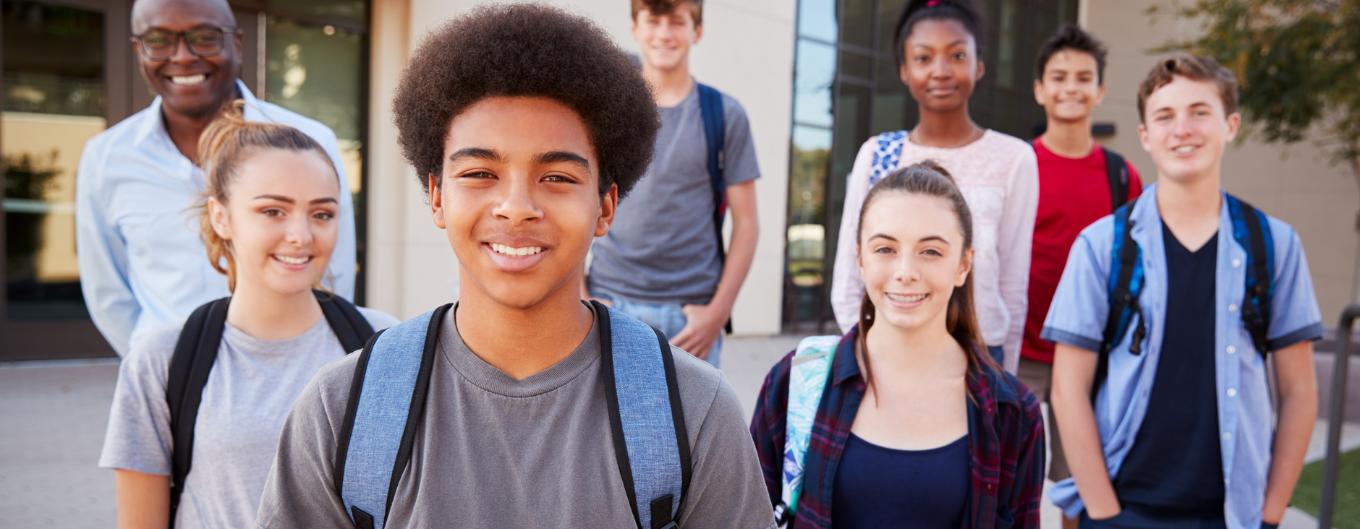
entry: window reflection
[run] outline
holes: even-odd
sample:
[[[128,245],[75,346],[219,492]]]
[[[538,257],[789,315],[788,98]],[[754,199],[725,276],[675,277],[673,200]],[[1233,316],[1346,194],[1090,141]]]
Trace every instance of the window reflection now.
[[[7,0],[3,6],[3,48],[24,53],[6,53],[3,58],[4,94],[3,112],[0,116],[0,142],[3,146],[6,302],[9,319],[57,319],[86,317],[79,288],[79,275],[75,251],[75,172],[84,143],[106,127],[104,93],[103,15],[99,13],[32,2]]]

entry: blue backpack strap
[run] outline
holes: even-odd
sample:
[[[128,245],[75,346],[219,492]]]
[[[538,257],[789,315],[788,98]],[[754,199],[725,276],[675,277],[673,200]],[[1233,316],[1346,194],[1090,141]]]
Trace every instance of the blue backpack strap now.
[[[1142,342],[1146,334],[1142,311],[1138,301],[1144,281],[1144,272],[1142,266],[1141,251],[1131,234],[1134,224],[1131,218],[1137,202],[1135,199],[1118,208],[1113,214],[1113,232],[1111,255],[1111,265],[1107,288],[1109,306],[1094,378],[1091,390],[1091,400],[1095,399],[1107,375],[1109,355],[1127,332],[1130,325],[1137,322],[1129,349],[1131,354],[1141,354]]]
[[[1270,302],[1273,292],[1274,254],[1273,238],[1267,216],[1248,203],[1225,193],[1225,199],[1233,226],[1233,236],[1237,243],[1247,250],[1247,256],[1244,298],[1240,306],[1244,326],[1251,336],[1256,350],[1264,357],[1270,350],[1268,336],[1271,315]]]
[[[709,174],[714,208],[713,219],[719,262],[724,263],[726,257],[723,234],[723,226],[727,208],[725,172],[725,117],[722,96],[718,90],[708,85],[696,82],[706,144],[706,166]],[[732,331],[730,317],[723,328],[729,335]]]
[[[841,340],[841,336],[815,336],[803,339],[799,344],[791,361],[791,366],[786,414],[786,433],[782,473],[781,501],[775,508],[775,516],[780,524],[787,525],[795,515],[802,488],[805,457],[809,446],[812,428],[829,375],[837,348]]]
[[[889,172],[898,166],[906,141],[907,131],[901,130],[881,133],[875,137],[875,145],[871,160],[869,176],[869,187],[875,185]]]
[[[608,410],[616,458],[631,508],[640,529],[675,529],[684,495],[690,482],[692,466],[691,455],[670,346],[664,335],[643,323],[618,311],[612,311],[597,302],[592,303],[599,329]]]
[[[423,414],[440,326],[451,303],[394,326],[374,336],[365,347],[356,366],[345,417],[337,444],[334,482],[357,529],[383,529],[399,479],[410,459],[416,429]]]

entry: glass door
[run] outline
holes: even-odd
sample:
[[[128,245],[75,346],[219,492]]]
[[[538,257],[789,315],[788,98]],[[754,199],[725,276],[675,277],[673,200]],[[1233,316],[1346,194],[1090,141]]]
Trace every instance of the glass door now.
[[[126,2],[6,0],[0,10],[3,14],[2,80],[3,111],[0,115],[0,164],[4,171],[3,206],[0,222],[3,226],[3,282],[0,286],[0,361],[105,356],[113,353],[91,323],[81,296],[75,244],[75,171],[85,142],[128,113],[128,75],[109,76],[114,66],[127,70],[127,26]]]

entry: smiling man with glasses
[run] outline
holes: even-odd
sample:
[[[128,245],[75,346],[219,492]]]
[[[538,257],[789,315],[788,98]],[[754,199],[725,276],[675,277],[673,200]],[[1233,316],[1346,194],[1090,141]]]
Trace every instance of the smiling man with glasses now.
[[[200,201],[204,182],[198,161],[199,135],[233,100],[243,100],[246,120],[282,123],[302,130],[321,144],[338,170],[342,189],[348,188],[334,133],[321,123],[257,99],[239,79],[243,38],[226,0],[137,0],[132,8],[131,42],[142,76],[157,98],[146,108],[101,133],[86,144],[77,173],[77,245],[83,295],[93,321],[120,356],[136,338],[157,325],[181,322],[196,306],[228,294],[225,281],[205,260],[194,206]],[[324,286],[349,299],[353,296],[355,264],[354,216],[350,193],[341,193],[340,235]]]

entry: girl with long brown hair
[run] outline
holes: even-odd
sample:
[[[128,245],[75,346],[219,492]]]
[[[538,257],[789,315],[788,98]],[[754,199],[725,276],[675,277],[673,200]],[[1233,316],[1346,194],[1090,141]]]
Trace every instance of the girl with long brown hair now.
[[[826,388],[820,392],[810,430],[803,432],[805,447],[797,450],[785,445],[800,434],[790,427],[789,403],[807,397],[790,391],[790,378],[799,378],[799,389],[808,375],[793,366],[807,361],[804,344],[773,367],[763,386],[751,427],[771,498],[778,506],[786,497],[784,473],[790,459],[801,474],[801,495],[796,493],[790,528],[890,527],[935,528],[1037,527],[1044,464],[1044,433],[1037,399],[990,357],[979,333],[972,295],[973,231],[970,209],[948,172],[929,160],[890,173],[869,191],[861,210],[856,242],[865,290],[858,323],[839,339],[824,374]]]
[[[121,366],[100,466],[115,469],[119,528],[251,527],[287,411],[320,367],[345,355],[359,337],[397,322],[392,316],[365,308],[357,311],[342,298],[317,290],[337,241],[341,187],[332,163],[316,140],[286,125],[244,121],[239,103],[206,129],[198,143],[207,183],[201,211],[201,234],[212,266],[227,276],[232,296],[203,305],[188,321],[157,329],[134,341]],[[208,365],[208,375],[194,384],[191,370],[179,366]],[[335,313],[346,316],[348,324],[330,320]]]

